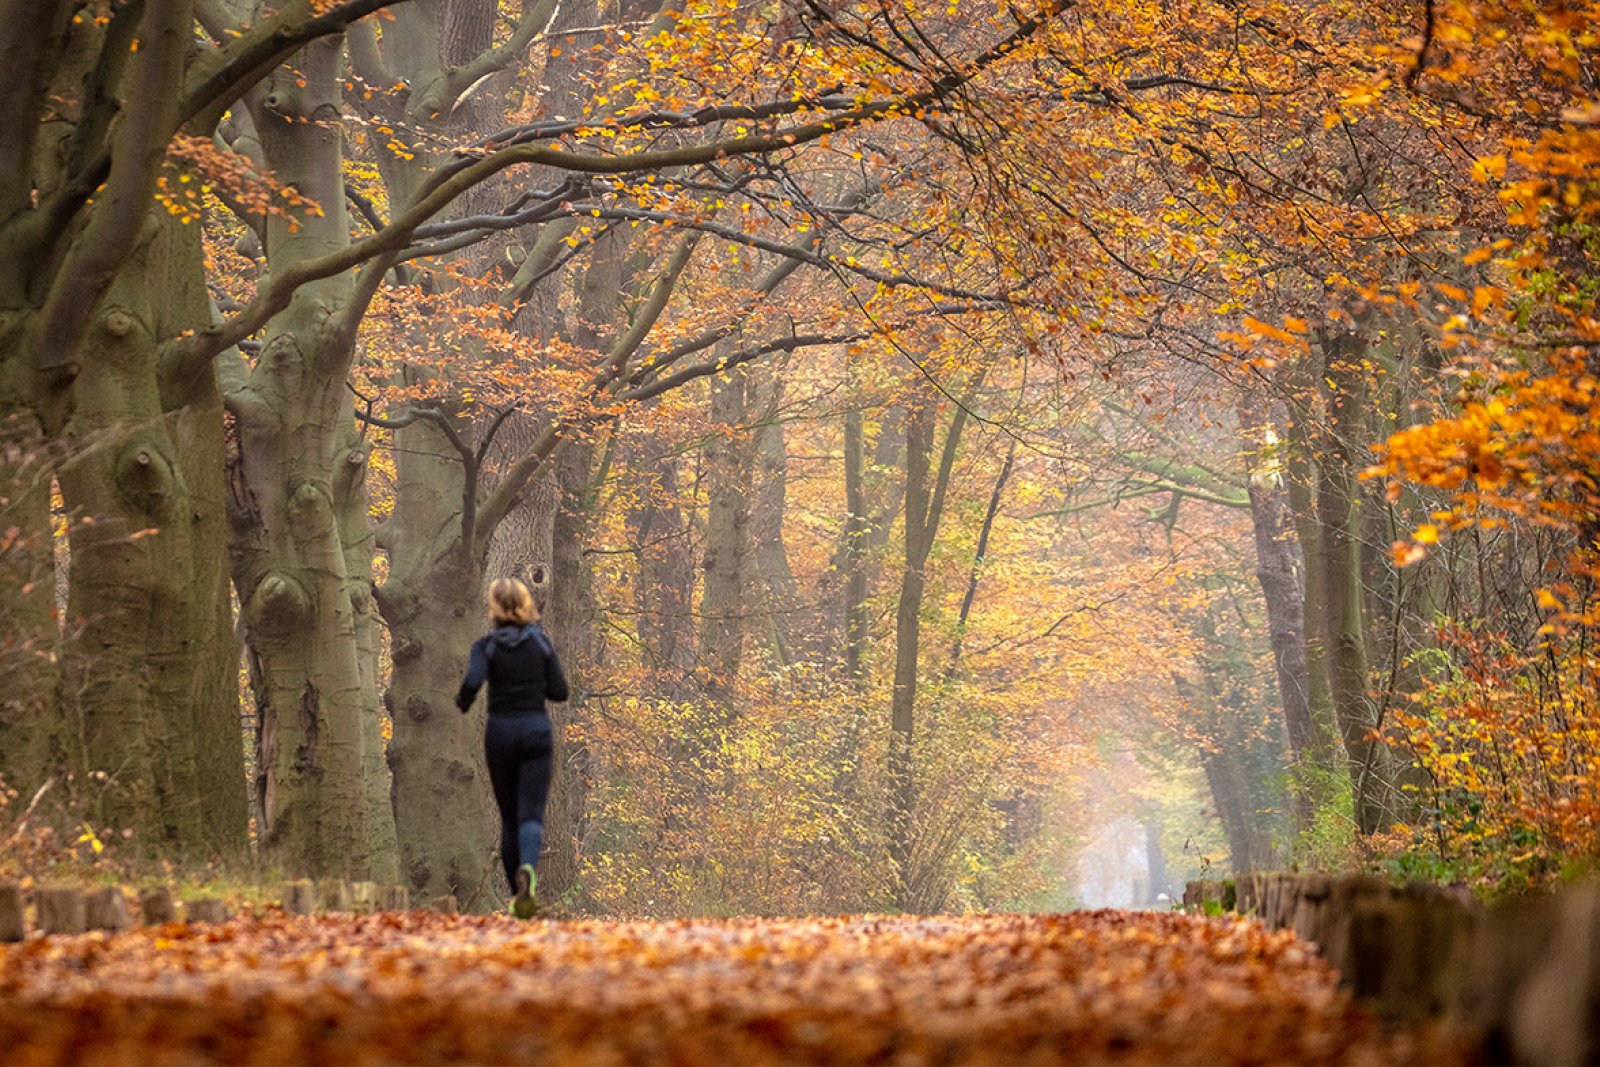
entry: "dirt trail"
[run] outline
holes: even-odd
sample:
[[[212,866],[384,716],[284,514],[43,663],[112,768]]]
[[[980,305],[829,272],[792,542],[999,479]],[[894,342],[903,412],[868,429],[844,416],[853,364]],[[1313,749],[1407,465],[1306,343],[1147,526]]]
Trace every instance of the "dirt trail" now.
[[[377,1064],[700,1065],[1301,1064],[1449,1063],[1446,1049],[1412,1034],[1389,1034],[1348,1004],[1329,970],[1292,934],[1266,932],[1252,921],[1110,911],[1051,916],[889,917],[661,922],[534,922],[424,914],[244,919],[220,926],[173,926],[119,934],[41,939],[0,951],[0,1050],[11,1067],[42,1065]]]

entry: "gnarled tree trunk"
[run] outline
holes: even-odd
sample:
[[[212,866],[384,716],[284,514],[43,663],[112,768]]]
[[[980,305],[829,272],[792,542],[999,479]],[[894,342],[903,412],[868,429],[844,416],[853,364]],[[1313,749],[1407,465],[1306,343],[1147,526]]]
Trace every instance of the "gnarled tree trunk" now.
[[[241,446],[233,466],[235,535],[233,557],[258,708],[257,787],[263,849],[293,873],[387,880],[395,875],[395,832],[382,770],[379,704],[372,664],[362,659],[375,649],[369,523],[366,506],[367,444],[356,434],[346,384],[354,352],[353,275],[343,274],[306,285],[267,327],[260,356],[246,379],[228,394]],[[251,112],[264,159],[276,176],[319,205],[321,214],[264,220],[268,265],[275,274],[345,246],[350,238],[343,191],[339,72],[340,40],[312,45],[270,78],[251,98]]]

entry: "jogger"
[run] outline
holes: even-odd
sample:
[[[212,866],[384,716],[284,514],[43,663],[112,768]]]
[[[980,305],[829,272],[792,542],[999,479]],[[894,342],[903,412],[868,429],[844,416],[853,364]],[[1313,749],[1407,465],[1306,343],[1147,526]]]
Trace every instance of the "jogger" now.
[[[515,871],[522,862],[534,863],[542,848],[544,812],[552,773],[553,753],[552,729],[548,715],[515,713],[504,714],[490,713],[485,736],[485,751],[490,778],[501,821],[501,856],[508,884],[515,888]]]
[[[510,909],[521,918],[532,916],[537,861],[542,847],[544,812],[552,774],[553,734],[544,701],[568,699],[568,687],[552,645],[538,626],[538,613],[527,586],[514,579],[497,579],[490,587],[487,604],[492,631],[472,645],[467,674],[456,697],[458,706],[464,714],[485,682],[489,684],[488,713],[485,735],[485,756],[501,821],[501,858],[514,896]]]

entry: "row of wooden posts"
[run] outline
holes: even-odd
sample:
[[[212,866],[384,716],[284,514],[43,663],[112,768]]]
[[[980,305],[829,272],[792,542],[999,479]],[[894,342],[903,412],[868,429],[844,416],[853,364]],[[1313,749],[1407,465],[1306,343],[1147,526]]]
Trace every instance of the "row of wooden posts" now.
[[[19,885],[0,883],[0,942],[19,942],[33,933],[44,935],[74,935],[93,930],[120,931],[136,925],[157,926],[169,923],[225,923],[236,914],[219,896],[199,896],[180,902],[166,886],[135,892],[120,886],[107,886],[87,891],[71,886],[40,886],[27,893]],[[300,880],[287,883],[280,894],[280,907],[290,915],[391,912],[407,911],[412,907],[407,887],[358,882]],[[446,895],[429,901],[426,910],[452,914],[458,911],[456,897]]]
[[[1192,907],[1255,916],[1270,929],[1288,929],[1317,946],[1355,996],[1390,1019],[1437,1019],[1477,1048],[1481,1062],[1561,1067],[1600,1063],[1600,882],[1567,885],[1486,907],[1463,888],[1420,884],[1398,887],[1378,878],[1276,872],[1241,875],[1229,882],[1199,881],[1187,885],[1183,903]]]

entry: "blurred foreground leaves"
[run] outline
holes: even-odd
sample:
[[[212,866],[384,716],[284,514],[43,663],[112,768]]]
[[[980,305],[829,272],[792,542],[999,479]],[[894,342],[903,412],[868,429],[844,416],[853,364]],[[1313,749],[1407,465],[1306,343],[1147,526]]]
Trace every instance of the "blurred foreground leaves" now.
[[[520,923],[504,918],[417,913],[301,918],[276,914],[215,926],[171,926],[107,935],[39,939],[0,951],[0,1046],[10,1067],[52,1064],[411,1064],[670,1065],[758,1064],[1355,1063],[1442,1062],[1443,1047],[1408,1034],[1388,1034],[1349,1004],[1330,970],[1289,933],[1269,933],[1251,921],[1167,914],[1103,912],[1042,916]]]

